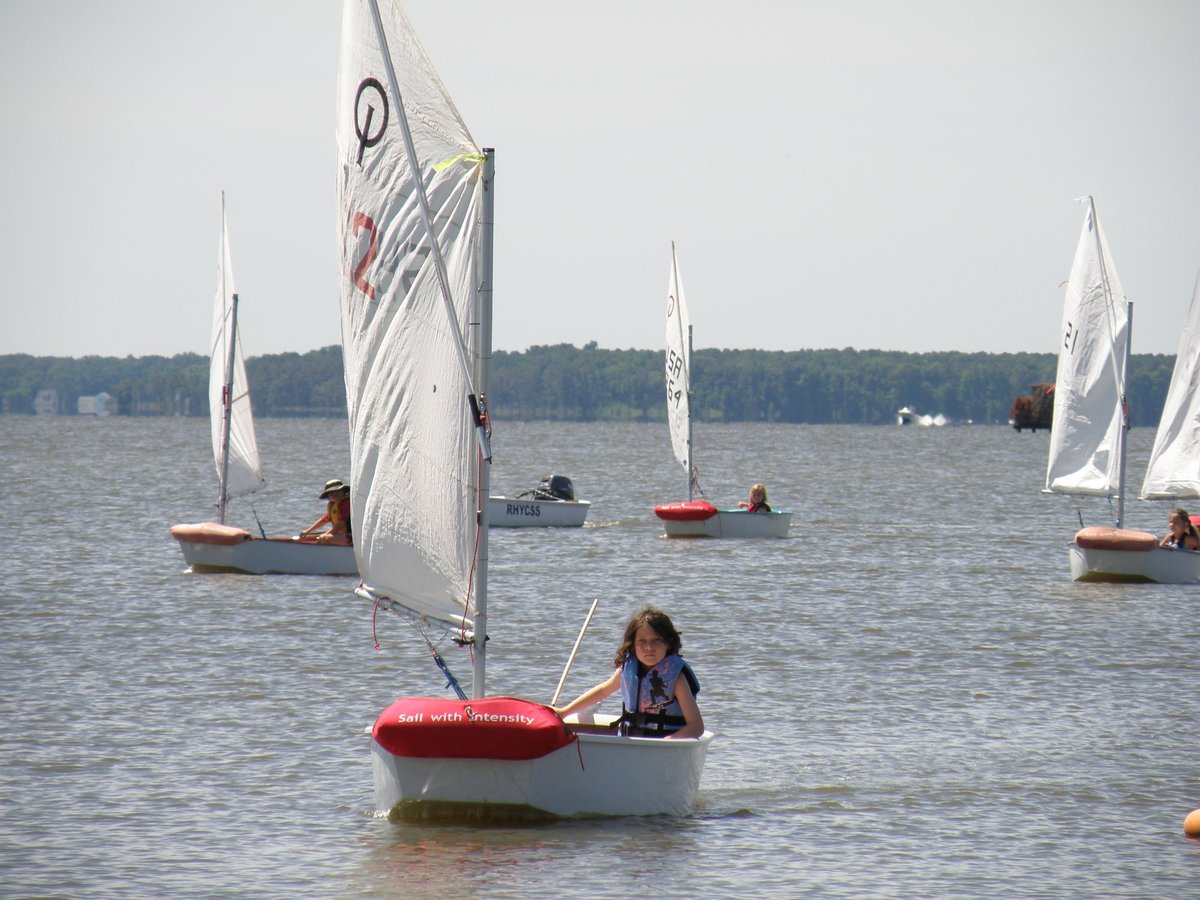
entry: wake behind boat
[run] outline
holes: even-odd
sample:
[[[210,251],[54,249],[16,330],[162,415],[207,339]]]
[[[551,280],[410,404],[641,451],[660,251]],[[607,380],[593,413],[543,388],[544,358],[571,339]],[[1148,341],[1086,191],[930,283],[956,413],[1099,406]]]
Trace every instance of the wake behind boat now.
[[[1126,300],[1091,196],[1086,198],[1088,208],[1066,289],[1046,482],[1046,491],[1075,495],[1107,497],[1116,504],[1115,525],[1081,528],[1068,547],[1072,579],[1088,581],[1180,583],[1200,583],[1200,552],[1162,547],[1154,534],[1125,528],[1126,436],[1128,428],[1126,385],[1131,343],[1132,305]],[[1172,379],[1141,494],[1142,499],[1177,499],[1200,496],[1200,399],[1195,388],[1200,359],[1200,283],[1199,279],[1179,347]]]
[[[355,542],[364,582],[358,592],[383,610],[396,612],[419,631],[445,673],[442,642],[469,648],[472,659],[472,699],[449,677],[460,699],[408,696],[385,707],[371,730],[376,809],[383,813],[486,818],[529,816],[684,814],[692,807],[711,735],[671,740],[623,737],[580,722],[564,723],[548,706],[527,700],[486,696],[487,629],[490,433],[486,402],[491,351],[493,150],[477,148],[397,3],[345,0],[343,15],[337,120],[343,350],[348,394]]]
[[[667,415],[674,456],[683,467],[688,479],[688,500],[658,505],[654,510],[668,537],[758,538],[787,536],[792,513],[783,510],[755,511],[739,508],[721,509],[705,500],[696,500],[698,468],[694,467],[691,416],[691,365],[692,333],[675,246],[672,241],[666,324],[665,376],[667,395]]]
[[[256,492],[266,484],[258,452],[237,315],[239,302],[233,274],[223,193],[222,196],[218,283],[215,297],[210,359],[209,402],[214,457],[218,478],[217,522],[174,525],[170,530],[192,571],[226,571],[253,574],[356,574],[357,566],[352,547],[286,537],[272,538],[253,536],[249,531],[225,524],[228,500]]]

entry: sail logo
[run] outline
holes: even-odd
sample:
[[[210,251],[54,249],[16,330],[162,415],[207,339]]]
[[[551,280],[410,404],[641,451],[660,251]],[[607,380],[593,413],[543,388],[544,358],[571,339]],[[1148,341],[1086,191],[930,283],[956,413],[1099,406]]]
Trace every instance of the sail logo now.
[[[376,146],[382,139],[388,122],[389,114],[387,95],[381,83],[375,77],[368,77],[361,82],[356,93],[354,108],[354,119],[355,133],[359,140],[359,147],[356,163],[361,166],[365,149]],[[382,116],[378,126],[378,130],[372,133],[372,124],[377,108],[370,102],[372,94],[377,95],[379,104],[382,108]],[[365,116],[361,111],[365,104]]]
[[[464,714],[457,712],[429,713],[429,721],[433,723],[464,722]],[[412,713],[397,713],[396,724],[423,724],[427,714],[423,711]]]

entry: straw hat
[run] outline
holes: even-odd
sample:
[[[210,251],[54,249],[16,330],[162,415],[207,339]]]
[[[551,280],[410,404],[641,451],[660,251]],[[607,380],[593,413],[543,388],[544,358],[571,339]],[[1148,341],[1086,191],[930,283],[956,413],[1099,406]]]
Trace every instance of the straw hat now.
[[[343,491],[347,491],[350,489],[339,479],[334,479],[326,482],[324,489],[319,495],[319,499],[325,499],[331,494]]]

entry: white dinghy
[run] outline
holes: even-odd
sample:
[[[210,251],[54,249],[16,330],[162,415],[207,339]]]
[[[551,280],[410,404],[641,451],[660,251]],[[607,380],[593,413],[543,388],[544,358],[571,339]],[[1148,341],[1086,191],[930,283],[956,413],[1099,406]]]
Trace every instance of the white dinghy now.
[[[233,275],[224,198],[222,193],[218,283],[215,296],[210,359],[209,403],[214,458],[218,477],[217,521],[175,525],[170,530],[192,571],[228,571],[255,574],[299,574],[318,575],[357,574],[357,566],[352,547],[289,537],[255,537],[247,530],[225,524],[228,500],[251,494],[265,485],[256,439],[238,321],[238,298]]]
[[[1131,343],[1132,304],[1126,301],[1091,197],[1086,197],[1087,211],[1066,289],[1046,482],[1046,491],[1073,495],[1106,497],[1115,504],[1115,525],[1086,527],[1077,532],[1068,549],[1072,579],[1090,581],[1181,583],[1200,582],[1200,552],[1162,548],[1154,534],[1125,528],[1126,452],[1127,417],[1126,382]],[[1200,496],[1200,423],[1200,399],[1196,395],[1198,306],[1195,296],[1181,340],[1176,364],[1141,496],[1146,499],[1174,499]]]
[[[561,475],[551,475],[543,478],[537,488],[523,492],[514,497],[494,496],[489,497],[489,527],[521,528],[532,527],[580,527],[584,525],[590,505],[589,501],[575,498],[573,484],[568,477]]]
[[[751,511],[741,508],[720,509],[708,501],[696,499],[698,469],[693,465],[691,414],[691,365],[692,333],[675,246],[672,241],[666,320],[666,340],[665,369],[668,421],[675,458],[683,467],[688,479],[688,500],[657,505],[654,513],[662,521],[666,536],[757,538],[787,536],[792,513],[783,510]]]
[[[472,652],[472,698],[401,698],[382,711],[372,729],[375,803],[381,813],[470,817],[686,814],[694,801],[711,733],[695,739],[629,738],[595,725],[565,724],[543,703],[485,696],[490,456],[486,397],[491,352],[493,151],[477,148],[397,3],[345,0],[343,16],[337,121],[343,350],[348,394],[355,537],[363,581],[358,593],[415,624],[438,656],[431,635],[448,636]]]

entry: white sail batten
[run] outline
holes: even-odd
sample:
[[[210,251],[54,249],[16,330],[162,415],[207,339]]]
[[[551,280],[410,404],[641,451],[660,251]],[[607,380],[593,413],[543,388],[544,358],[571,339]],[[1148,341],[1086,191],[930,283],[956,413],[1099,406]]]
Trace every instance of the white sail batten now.
[[[257,448],[241,339],[236,317],[237,293],[232,265],[224,198],[222,193],[218,280],[215,295],[210,350],[210,372],[209,395],[213,450],[220,488],[218,507],[222,522],[226,500],[252,493],[266,485]]]
[[[1046,490],[1058,493],[1105,496],[1119,495],[1121,488],[1122,449],[1126,415],[1124,405],[1128,344],[1129,310],[1095,208],[1090,200],[1065,293],[1046,484]]]
[[[690,423],[690,324],[682,279],[679,272],[675,246],[673,241],[666,313],[666,339],[665,372],[668,420],[674,456],[688,474],[690,495],[691,471],[692,464]]]
[[[459,341],[472,359],[478,356],[478,331],[471,318],[478,287],[482,206],[481,155],[398,5],[384,1],[379,13],[394,66],[398,96],[393,95],[369,0],[345,0],[343,15],[337,123],[343,349],[351,442],[351,497],[357,559],[365,585],[420,615],[455,628],[471,629],[470,582],[478,528],[472,528],[479,507],[474,423],[468,408],[469,375],[460,363]],[[430,221],[444,261],[454,320],[448,317],[429,235],[396,110],[404,103],[418,175],[425,187]]]
[[[1141,499],[1179,499],[1200,497],[1200,273],[1198,275],[1193,295],[1178,347],[1176,361],[1144,481],[1139,495]]]

